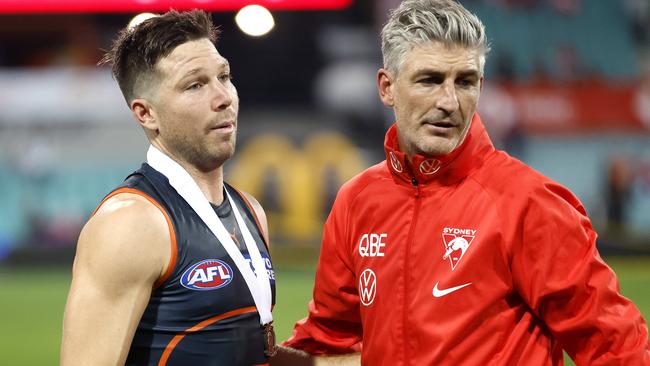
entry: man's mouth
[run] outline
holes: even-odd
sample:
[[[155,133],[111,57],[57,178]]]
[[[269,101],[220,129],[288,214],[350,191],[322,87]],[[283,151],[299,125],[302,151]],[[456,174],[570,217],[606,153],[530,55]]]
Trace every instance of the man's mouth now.
[[[426,121],[424,125],[428,125],[433,126],[438,128],[447,129],[456,127],[456,124],[450,121],[442,120],[444,121]]]
[[[221,132],[230,132],[234,130],[234,126],[235,126],[234,122],[223,122],[211,128],[211,130]]]

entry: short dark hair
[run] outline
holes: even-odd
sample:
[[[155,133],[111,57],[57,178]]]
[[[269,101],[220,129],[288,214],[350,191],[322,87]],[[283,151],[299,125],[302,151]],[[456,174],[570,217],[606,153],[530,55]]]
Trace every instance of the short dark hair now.
[[[206,38],[215,43],[219,33],[218,29],[213,25],[210,15],[203,11],[195,10],[184,12],[172,10],[162,15],[150,18],[132,28],[127,26],[120,31],[111,48],[105,55],[99,64],[111,64],[113,75],[117,81],[127,104],[137,97],[135,89],[140,79],[145,80],[153,75],[156,62],[170,54],[177,46],[190,41]]]

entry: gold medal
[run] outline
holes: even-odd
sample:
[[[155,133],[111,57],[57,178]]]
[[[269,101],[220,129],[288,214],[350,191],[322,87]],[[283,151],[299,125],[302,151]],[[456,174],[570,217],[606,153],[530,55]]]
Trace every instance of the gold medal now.
[[[276,339],[274,330],[271,322],[262,326],[263,330],[263,335],[265,343],[265,350],[264,352],[266,357],[272,357],[276,354],[277,350]]]

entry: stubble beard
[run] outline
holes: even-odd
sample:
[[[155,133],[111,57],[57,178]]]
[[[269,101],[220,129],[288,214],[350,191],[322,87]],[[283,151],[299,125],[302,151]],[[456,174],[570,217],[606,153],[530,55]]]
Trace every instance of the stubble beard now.
[[[414,130],[406,134],[406,142],[409,146],[405,152],[410,155],[418,154],[427,157],[439,157],[444,156],[452,152],[456,147],[458,141],[455,136],[449,137],[436,136],[424,133],[422,131]]]
[[[439,157],[447,155],[453,151],[456,147],[457,140],[453,137],[449,138],[437,136],[419,136],[419,141],[416,142],[416,148],[419,154],[429,157]]]
[[[186,138],[182,139],[176,139],[172,145],[181,159],[200,171],[205,172],[211,171],[220,167],[229,159],[234,155],[236,140],[234,133],[230,139],[216,142],[209,142],[205,140],[199,141],[192,141]]]
[[[447,137],[425,134],[417,133],[420,131],[412,131],[413,142],[414,140],[413,146],[418,154],[429,157],[443,157],[452,153],[458,148],[459,148],[467,137],[471,124],[472,123],[466,123],[463,129]]]

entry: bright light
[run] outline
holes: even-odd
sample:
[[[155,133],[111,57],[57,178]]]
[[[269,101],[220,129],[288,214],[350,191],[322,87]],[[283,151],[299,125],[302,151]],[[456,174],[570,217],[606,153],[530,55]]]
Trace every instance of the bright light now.
[[[236,23],[243,32],[248,35],[258,37],[267,34],[274,26],[274,20],[272,14],[264,7],[257,5],[248,5],[240,10],[237,14],[235,18]]]
[[[146,20],[155,17],[159,16],[158,15],[151,13],[141,13],[132,18],[128,25],[129,30],[134,28],[141,23]]]

